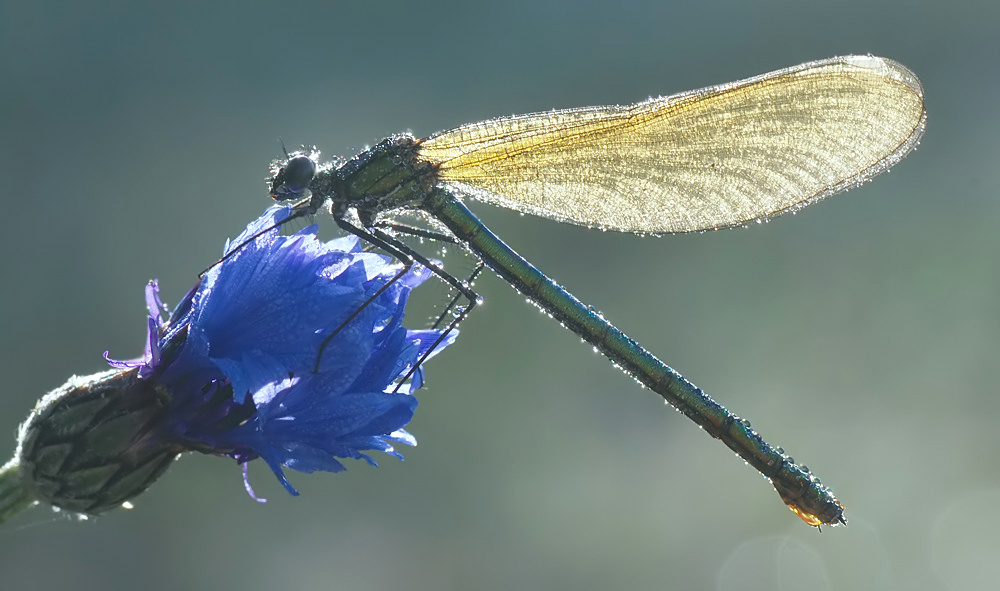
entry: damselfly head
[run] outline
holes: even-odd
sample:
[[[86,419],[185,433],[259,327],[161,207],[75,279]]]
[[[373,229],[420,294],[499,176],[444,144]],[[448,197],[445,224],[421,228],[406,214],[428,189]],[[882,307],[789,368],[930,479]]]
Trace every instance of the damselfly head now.
[[[320,155],[318,151],[313,150],[308,153],[304,151],[298,151],[288,155],[286,160],[273,163],[271,167],[270,194],[273,199],[280,201],[300,198],[305,194],[317,170],[316,158]]]

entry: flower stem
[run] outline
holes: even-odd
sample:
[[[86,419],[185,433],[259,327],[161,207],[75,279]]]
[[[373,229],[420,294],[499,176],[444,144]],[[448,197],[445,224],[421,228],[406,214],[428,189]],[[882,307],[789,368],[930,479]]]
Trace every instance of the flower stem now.
[[[32,505],[35,501],[22,479],[21,464],[17,459],[13,459],[0,469],[0,523],[3,523],[18,513]]]

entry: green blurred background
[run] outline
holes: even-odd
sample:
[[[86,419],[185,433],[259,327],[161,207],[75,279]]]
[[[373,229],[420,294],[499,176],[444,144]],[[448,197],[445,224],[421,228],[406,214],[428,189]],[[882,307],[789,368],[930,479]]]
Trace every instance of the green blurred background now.
[[[999,184],[1000,5],[992,1],[534,2],[215,3],[4,2],[0,19],[0,171],[5,216],[0,301],[0,428],[12,453],[15,429],[39,396],[71,376],[103,370],[102,351],[120,358],[139,355],[144,331],[143,285],[158,276],[166,301],[175,303],[222,246],[269,203],[263,180],[281,139],[347,155],[393,132],[411,130],[418,136],[493,116],[567,107],[639,101],[840,54],[867,53],[896,58],[923,80],[930,120],[921,148],[875,183],[753,229],[655,239],[592,231],[472,205],[514,248],[823,477],[847,507],[851,526],[815,532],[790,514],[766,482],[727,449],[623,375],[492,275],[477,282],[488,303],[464,325],[460,344],[434,360],[412,430],[421,445],[376,470],[359,465],[340,475],[291,475],[302,496],[288,497],[261,463],[250,468],[264,506],[246,497],[237,465],[218,458],[186,456],[130,510],[83,523],[36,508],[0,528],[0,589],[891,589],[991,588],[1000,576],[1000,440],[997,368],[1000,364]]]

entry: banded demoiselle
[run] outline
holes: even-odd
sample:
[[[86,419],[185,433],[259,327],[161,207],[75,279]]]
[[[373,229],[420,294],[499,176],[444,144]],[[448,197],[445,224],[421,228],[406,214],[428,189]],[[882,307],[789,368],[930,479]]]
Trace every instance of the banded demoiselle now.
[[[560,323],[590,343],[618,367],[669,402],[767,477],[793,512],[810,525],[846,523],[842,506],[830,489],[781,450],[766,443],[745,420],[738,418],[533,266],[492,233],[462,202],[462,196],[563,222],[608,230],[648,234],[698,232],[739,226],[798,210],[828,196],[860,185],[898,162],[917,146],[926,121],[921,83],[910,70],[891,60],[870,56],[846,56],[812,62],[735,82],[628,105],[571,109],[486,120],[418,139],[409,134],[393,135],[345,162],[318,165],[316,154],[295,153],[274,167],[270,193],[278,200],[295,200],[294,218],[329,209],[340,227],[363,238],[408,264],[434,264],[398,239],[398,232],[385,224],[393,214],[408,210],[422,212],[437,220],[449,232],[443,238],[457,242]],[[470,301],[451,325],[457,324],[480,299],[467,285],[437,268],[436,272]]]

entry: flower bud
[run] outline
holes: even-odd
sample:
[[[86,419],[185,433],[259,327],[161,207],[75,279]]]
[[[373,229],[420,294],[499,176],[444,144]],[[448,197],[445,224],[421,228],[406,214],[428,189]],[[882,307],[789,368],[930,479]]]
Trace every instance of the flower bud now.
[[[183,451],[177,444],[159,436],[159,429],[172,397],[156,380],[140,380],[138,368],[125,371],[115,370],[84,377],[72,377],[66,384],[42,398],[20,429],[18,453],[24,485],[36,499],[66,510],[84,514],[97,514],[114,508],[148,488]]]

